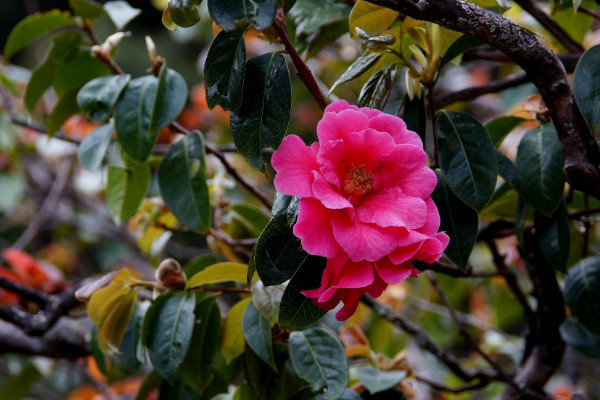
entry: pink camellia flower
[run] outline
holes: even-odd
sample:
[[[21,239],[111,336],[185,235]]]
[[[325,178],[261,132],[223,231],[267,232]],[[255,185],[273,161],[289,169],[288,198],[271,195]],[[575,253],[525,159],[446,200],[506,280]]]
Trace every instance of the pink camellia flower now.
[[[274,183],[277,190],[285,194],[300,197],[298,218],[293,230],[308,253],[328,258],[320,288],[302,292],[321,308],[332,309],[343,301],[343,307],[335,316],[343,321],[354,313],[361,297],[367,293],[377,298],[387,286],[418,274],[410,260],[420,260],[430,263],[438,260],[450,240],[444,232],[438,232],[440,220],[438,211],[430,196],[436,185],[436,175],[427,165],[427,159],[421,140],[417,134],[409,130],[400,118],[367,108],[359,108],[344,101],[336,101],[327,107],[317,127],[318,142],[307,147],[297,135],[286,136],[272,158],[272,166],[277,172]]]

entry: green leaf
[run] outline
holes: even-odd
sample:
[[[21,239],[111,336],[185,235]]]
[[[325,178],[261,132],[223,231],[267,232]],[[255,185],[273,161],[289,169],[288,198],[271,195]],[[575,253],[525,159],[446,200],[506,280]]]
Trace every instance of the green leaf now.
[[[242,328],[242,321],[243,313],[251,299],[247,298],[240,301],[231,308],[227,314],[224,322],[222,336],[221,334],[220,348],[223,355],[228,362],[239,356],[244,352],[245,344],[244,336]]]
[[[478,212],[482,210],[492,197],[495,186],[497,174],[497,164],[494,147],[484,126],[469,114],[457,112],[441,111],[436,121],[437,145],[441,168],[448,183],[456,195]]]
[[[560,327],[560,332],[563,338],[568,344],[589,357],[600,359],[600,336],[594,334],[579,323],[577,319],[572,317],[565,320]]]
[[[78,32],[64,32],[53,37],[48,50],[40,65],[39,64],[33,72],[27,86],[24,98],[25,104],[29,112],[33,113],[36,105],[43,94],[52,84],[57,71],[65,64],[68,59],[72,57],[77,53],[79,44],[83,36]]]
[[[246,342],[253,351],[268,365],[274,370],[277,371],[273,351],[271,335],[271,326],[267,320],[263,318],[251,301],[243,312],[242,323],[242,329]]]
[[[272,325],[277,321],[282,297],[285,290],[285,286],[281,285],[265,286],[262,281],[257,280],[252,283],[252,302],[261,315]]]
[[[600,71],[600,45],[596,45],[585,52],[580,58],[573,75],[573,90],[577,103],[587,122],[591,130],[593,130],[600,125],[600,82],[596,79]]]
[[[150,173],[149,166],[145,164],[138,164],[134,162],[130,162],[128,166],[123,167],[112,165],[108,166],[106,197],[106,201],[110,212],[116,224],[119,225],[135,214],[148,189],[150,181]]]
[[[580,261],[570,268],[564,283],[564,291],[565,301],[571,310],[573,316],[577,318],[579,322],[594,334],[600,335],[600,257],[589,257]]]
[[[157,389],[163,381],[162,377],[156,372],[157,371],[152,370],[144,377],[140,387],[136,395],[135,400],[147,400],[151,393]]]
[[[59,130],[69,117],[79,112],[79,108],[76,101],[76,91],[64,95],[60,98],[51,112],[48,116],[45,123],[48,135],[52,135]]]
[[[194,25],[199,22],[200,18],[198,7],[202,0],[169,0],[168,5],[169,12],[172,19],[178,26],[185,27],[190,27]]]
[[[146,313],[150,305],[148,301],[136,303],[128,325],[121,342],[119,349],[120,354],[119,359],[126,365],[134,370],[138,369],[141,364],[145,362],[145,351],[141,343],[141,338],[142,324]]]
[[[195,304],[195,297],[193,293],[182,293],[175,296],[170,297],[163,303],[152,305],[160,308],[154,312],[147,340],[147,347],[152,364],[157,372],[171,384],[174,380],[179,366],[183,361],[186,355],[191,341],[195,320],[194,312]]]
[[[79,48],[79,51],[71,58],[57,69],[54,79],[52,83],[53,88],[60,98],[68,94],[76,93],[88,82],[94,78],[110,74],[110,69],[107,64],[100,61],[96,58],[91,56],[90,50]]]
[[[240,203],[231,206],[232,216],[232,225],[230,225],[230,233],[233,238],[237,238],[248,237],[246,236],[236,236],[236,233],[232,230],[234,221],[238,223],[243,232],[238,233],[238,235],[248,234],[252,237],[258,237],[269,222],[270,218],[263,210],[250,204]]]
[[[485,126],[495,147],[499,147],[502,142],[507,135],[515,128],[522,123],[526,121],[526,119],[520,117],[514,116],[508,116],[504,115],[494,119],[486,124]]]
[[[468,260],[476,240],[478,229],[478,218],[477,213],[454,194],[439,171],[436,171],[438,181],[435,189],[431,196],[437,206],[441,219],[440,230],[446,232],[451,239],[445,251],[446,255],[463,270],[466,270]]]
[[[297,0],[278,0],[278,6],[279,4],[282,8],[285,14],[287,14],[290,9],[294,6]]]
[[[280,53],[272,52],[250,59],[246,64],[246,71],[244,81],[244,95],[239,112],[232,111],[230,118],[231,129],[234,142],[238,150],[254,168],[264,171],[265,167],[261,154],[263,150],[269,147],[277,149],[283,139],[289,122],[291,103],[291,92],[290,79],[286,61]]]
[[[189,386],[195,389],[198,393],[202,393],[210,383],[213,377],[213,358],[218,348],[220,339],[221,329],[221,314],[213,296],[197,304],[194,313],[196,322],[193,332],[192,337],[187,355],[180,367],[180,372],[182,380]]]
[[[525,188],[514,163],[500,151],[495,149],[497,159],[499,175],[509,184],[521,195],[524,195],[525,191]]]
[[[277,6],[277,0],[208,0],[208,8],[211,18],[224,30],[228,32],[241,28],[244,28],[251,24],[258,30],[262,30],[270,27],[275,17]]]
[[[407,375],[406,371],[398,370],[386,371],[382,371],[369,365],[357,368],[357,374],[358,378],[371,394],[375,394],[392,388],[398,385]]]
[[[374,74],[365,84],[361,90],[357,103],[361,107],[366,107],[383,110],[387,102],[396,80],[397,69],[396,65],[388,65]]]
[[[205,62],[204,79],[204,83],[206,90],[206,99],[208,107],[212,110],[216,105],[220,105],[224,110],[231,110],[238,112],[241,105],[243,92],[246,56],[244,37],[245,31],[236,31],[229,33],[223,30],[215,38],[211,45]]]
[[[120,0],[115,1],[109,1],[104,4],[104,8],[107,13],[114,24],[118,30],[122,30],[129,22],[138,16],[141,12],[141,10],[136,8],[131,7],[126,1]]]
[[[439,69],[460,55],[467,51],[481,46],[485,44],[484,42],[467,34],[463,34],[450,45],[444,54],[440,62]]]
[[[5,377],[8,378],[0,389],[0,398],[3,400],[19,400],[25,398],[29,393],[32,385],[42,377],[42,374],[34,364],[28,364],[23,367],[19,373],[13,376]]]
[[[247,273],[247,265],[245,264],[230,262],[222,262],[207,267],[190,278],[186,284],[186,288],[192,288],[207,284],[221,283],[233,281],[234,282],[246,283]]]
[[[60,28],[72,26],[77,26],[77,22],[69,12],[57,10],[56,9],[43,13],[36,13],[21,20],[13,29],[8,36],[4,49],[4,55],[5,59],[9,59],[18,51],[43,35]]]
[[[312,389],[316,392],[324,390],[323,397],[328,400],[340,398],[348,383],[348,361],[344,350],[339,340],[327,331],[321,328],[312,328],[304,331],[296,331],[291,333],[289,339],[289,347],[290,357],[294,369],[300,377],[304,379],[312,385]]]
[[[348,32],[348,28],[346,20],[335,20],[320,27],[318,33],[307,38],[308,42],[306,48],[306,54],[305,59],[307,60],[315,55],[325,47],[331,44],[342,35]]]
[[[111,115],[119,96],[130,80],[130,75],[113,75],[94,79],[85,84],[80,90],[77,95],[77,102],[82,112],[92,121],[106,121]]]
[[[96,170],[101,165],[109,145],[114,129],[113,123],[107,123],[96,128],[87,136],[82,141],[78,148],[78,158],[82,166],[86,169],[92,171]]]
[[[210,206],[208,188],[206,182],[205,159],[204,140],[202,134],[198,131],[194,131],[170,147],[162,161],[158,173],[158,181],[161,193],[166,205],[176,218],[185,225],[196,230],[208,230],[210,223]]]
[[[537,211],[547,216],[551,216],[560,203],[563,195],[564,181],[562,172],[564,162],[562,148],[553,124],[547,124],[527,132],[521,140],[518,149],[516,159],[516,166],[526,190],[525,198],[528,204],[532,205]]]
[[[422,140],[425,138],[427,117],[424,98],[420,99],[415,97],[412,101],[409,96],[405,94],[404,99],[404,120],[407,125],[407,128],[419,134]]]
[[[340,85],[344,83],[348,82],[357,78],[366,72],[370,68],[380,59],[381,55],[376,53],[367,52],[367,53],[361,55],[338,79],[329,90],[329,95]]]
[[[314,289],[320,286],[322,276],[327,260],[326,258],[309,255],[296,272],[288,284],[282,297],[280,307],[278,320],[281,325],[293,330],[298,330],[303,329],[320,319],[327,312],[315,306],[310,299],[303,295],[300,291]]]
[[[96,19],[101,17],[107,15],[104,9],[101,4],[93,0],[69,0],[69,7],[73,10],[74,14],[82,18],[87,19]]]
[[[192,388],[183,382],[183,381],[179,375],[177,375],[172,383],[165,381],[162,382],[159,392],[160,392],[158,400],[202,400],[203,398]]]
[[[127,86],[120,97],[114,111],[115,125],[118,140],[122,147],[134,160],[142,162],[146,160],[152,150],[159,130],[166,126],[176,118],[183,108],[187,97],[187,86],[181,75],[165,66],[161,70],[159,77],[147,76],[134,79]]]
[[[251,262],[255,267],[263,283],[267,286],[280,284],[290,279],[309,255],[302,249],[300,241],[293,233],[292,229],[296,218],[299,199],[278,193],[273,208],[273,217],[260,236],[253,250]]]
[[[383,32],[396,20],[400,13],[385,7],[373,4],[364,0],[360,0],[355,3],[350,14],[349,21],[350,34],[356,37],[356,32],[355,30],[357,27],[364,31],[370,36],[375,36]]]
[[[545,259],[555,270],[566,272],[566,265],[569,254],[570,238],[570,227],[569,218],[566,206],[563,201],[550,218],[536,212],[534,219],[535,234],[539,247]]]

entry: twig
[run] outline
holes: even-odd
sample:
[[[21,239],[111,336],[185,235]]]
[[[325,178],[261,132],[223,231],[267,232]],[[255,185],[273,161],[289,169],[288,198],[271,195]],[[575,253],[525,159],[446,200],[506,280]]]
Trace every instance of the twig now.
[[[52,185],[49,193],[35,217],[31,221],[23,233],[11,247],[18,249],[22,249],[26,247],[37,234],[45,221],[52,216],[63,192],[72,168],[73,162],[73,157],[66,157],[61,163],[58,168],[55,181]]]
[[[580,53],[584,50],[582,45],[577,42],[565,31],[549,16],[532,1],[528,0],[515,0],[516,3],[532,16],[545,28],[571,53]]]
[[[42,309],[46,309],[52,301],[52,297],[44,293],[31,288],[3,277],[0,277],[0,287],[6,290],[16,294],[26,300],[31,301],[39,305]]]
[[[311,71],[302,59],[289,39],[286,31],[285,24],[280,24],[276,19],[272,25],[274,29],[280,37],[282,43],[285,47],[296,68],[297,74],[322,110],[326,109],[327,103]]]
[[[477,379],[489,381],[492,380],[503,380],[496,372],[480,369],[467,369],[463,368],[455,357],[446,350],[436,345],[419,327],[405,319],[403,316],[395,312],[390,308],[380,303],[369,296],[366,295],[362,297],[361,301],[372,309],[375,313],[389,321],[404,331],[412,337],[421,348],[429,352],[445,365],[457,376],[465,381],[471,381]]]
[[[600,213],[600,207],[598,207],[594,208],[586,209],[569,213],[569,218],[572,219],[581,219],[582,217],[586,217],[590,215]]]
[[[415,379],[428,385],[438,391],[452,393],[457,394],[482,388],[488,385],[490,381],[482,380],[475,383],[457,387],[452,388],[433,381],[428,379],[421,376],[415,376]]]
[[[210,228],[209,234],[219,241],[230,246],[233,250],[242,255],[249,260],[251,256],[251,252],[247,249],[235,243],[235,241],[229,237],[226,233],[220,230],[214,228]]]
[[[440,96],[435,99],[435,104],[437,108],[442,108],[448,105],[456,102],[472,100],[480,96],[492,93],[496,93],[506,89],[518,86],[529,82],[530,80],[525,73],[518,73],[502,79],[495,80],[487,84],[475,87],[468,88],[454,92],[448,93]]]
[[[493,271],[473,271],[471,265],[467,266],[467,269],[463,271],[458,267],[454,265],[448,264],[441,262],[435,262],[431,264],[427,264],[422,262],[415,261],[414,263],[415,267],[421,271],[424,271],[428,270],[437,272],[446,275],[458,278],[484,278],[496,276],[500,276],[503,274],[501,272]]]
[[[272,201],[265,195],[259,191],[255,187],[236,171],[226,158],[224,153],[216,146],[209,142],[205,142],[205,148],[207,153],[212,154],[218,159],[219,159],[227,171],[231,176],[264,204],[268,209],[272,209]],[[175,121],[170,124],[178,131],[187,135],[191,132]]]
[[[588,8],[584,6],[580,5],[578,9],[580,11],[591,16],[596,19],[599,19],[600,21],[600,13],[599,13]]]
[[[500,62],[513,62],[513,60],[507,55],[495,49],[473,49],[464,53],[462,59],[463,61],[480,60],[484,60]],[[567,72],[571,73],[575,69],[576,65],[582,54],[580,53],[561,53],[556,55],[560,61],[561,61]]]
[[[502,274],[508,286],[515,296],[518,301],[521,305],[526,318],[530,322],[535,318],[534,313],[525,295],[518,284],[516,276],[513,273],[506,265],[502,256],[499,252],[497,247],[492,238],[485,241],[492,253],[494,263],[499,272]]]
[[[488,354],[484,352],[467,330],[463,320],[459,318],[456,312],[452,306],[447,296],[432,273],[428,270],[425,274],[429,280],[433,288],[438,294],[443,303],[447,309],[452,319],[455,323],[458,329],[460,334],[467,343],[501,375],[505,374],[503,370]]]

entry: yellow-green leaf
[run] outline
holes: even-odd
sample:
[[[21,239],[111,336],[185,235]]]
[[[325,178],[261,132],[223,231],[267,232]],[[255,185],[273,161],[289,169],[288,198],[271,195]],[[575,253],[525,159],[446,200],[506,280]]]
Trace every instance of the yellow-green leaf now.
[[[223,355],[228,362],[242,354],[244,351],[245,345],[245,341],[242,329],[242,318],[244,311],[251,299],[252,298],[246,298],[234,305],[229,311],[224,321],[220,344],[220,348]]]
[[[248,267],[247,264],[228,262],[221,263],[218,263],[207,267],[190,278],[187,283],[186,288],[190,288],[208,284],[227,282],[233,281],[243,283],[247,283],[247,271]]]
[[[132,282],[128,269],[123,269],[119,274],[114,277],[109,285],[94,292],[90,297],[87,309],[89,319],[100,327],[115,305],[125,296],[130,292],[131,282]]]
[[[137,295],[137,291],[131,291],[121,296],[99,328],[98,337],[98,344],[101,349],[113,353],[118,353],[121,342],[124,336],[134,309]]]
[[[388,8],[376,5],[363,0],[359,0],[354,6],[349,17],[349,22],[351,35],[356,36],[355,28],[359,28],[365,31],[371,36],[376,36],[384,31],[395,21],[399,14],[399,13]]]

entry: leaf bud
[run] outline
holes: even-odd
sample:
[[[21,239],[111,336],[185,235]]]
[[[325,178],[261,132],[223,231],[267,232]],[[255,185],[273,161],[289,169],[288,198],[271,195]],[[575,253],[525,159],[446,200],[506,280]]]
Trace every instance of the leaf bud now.
[[[162,261],[159,266],[155,273],[155,277],[164,288],[176,290],[184,290],[186,282],[186,278],[185,274],[182,270],[180,265],[176,260],[169,258]]]

